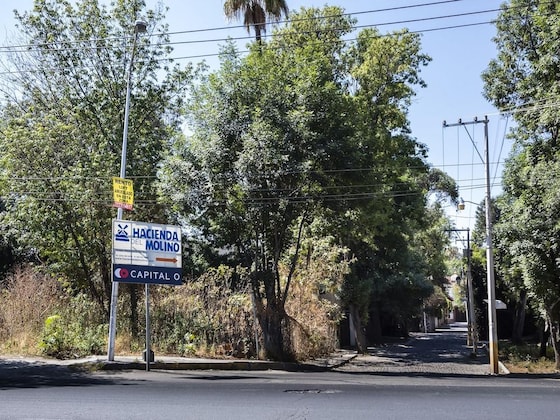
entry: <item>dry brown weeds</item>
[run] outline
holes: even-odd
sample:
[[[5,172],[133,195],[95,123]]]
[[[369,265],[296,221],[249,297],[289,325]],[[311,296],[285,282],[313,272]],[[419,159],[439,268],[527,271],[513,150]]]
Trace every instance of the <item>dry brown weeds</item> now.
[[[16,268],[13,274],[8,276],[0,292],[0,352],[15,354],[37,354],[39,350],[37,343],[45,320],[60,303],[61,292],[57,281],[51,277],[30,266]]]

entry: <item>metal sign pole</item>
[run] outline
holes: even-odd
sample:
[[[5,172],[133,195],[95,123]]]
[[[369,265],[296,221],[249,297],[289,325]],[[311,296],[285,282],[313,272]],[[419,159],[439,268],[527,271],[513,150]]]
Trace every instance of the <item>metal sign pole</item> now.
[[[131,83],[134,59],[139,34],[146,32],[147,23],[142,21],[136,20],[134,30],[134,35],[131,55],[127,71],[126,91],[123,132],[120,169],[120,178],[126,178],[126,163],[128,135],[128,129],[130,106]],[[116,336],[116,326],[118,295],[118,291],[119,283],[113,277],[111,295],[109,328],[107,357],[108,361],[114,361],[115,344]],[[117,220],[122,220],[123,216],[123,210],[120,206],[117,211]]]
[[[151,352],[150,343],[151,338],[150,337],[150,325],[149,302],[149,285],[147,282],[145,285],[146,304],[145,302],[146,308],[145,310],[146,314],[146,371],[150,371]]]

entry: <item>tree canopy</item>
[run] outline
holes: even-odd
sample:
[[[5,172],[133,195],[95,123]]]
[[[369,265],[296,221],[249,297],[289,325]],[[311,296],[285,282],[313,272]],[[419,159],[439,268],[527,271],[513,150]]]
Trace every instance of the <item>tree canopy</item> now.
[[[0,143],[1,196],[5,197],[6,211],[2,216],[2,225],[20,246],[35,249],[39,259],[56,272],[64,275],[72,288],[85,289],[102,304],[110,294],[110,259],[112,207],[111,176],[118,176],[122,142],[127,69],[130,58],[134,21],[142,16],[148,21],[150,34],[139,38],[134,69],[128,148],[127,175],[134,180],[137,201],[131,218],[163,222],[166,218],[163,208],[157,204],[154,183],[162,152],[179,132],[183,92],[192,72],[169,64],[164,58],[169,52],[163,10],[145,10],[144,0],[118,1],[109,7],[92,0],[84,0],[80,2],[36,0],[32,11],[16,15],[24,44],[30,47],[12,52],[4,65],[14,70],[3,75],[0,88],[4,96]],[[162,80],[160,70],[166,70]]]
[[[558,210],[558,167],[560,160],[560,147],[558,140],[560,121],[557,106],[560,96],[558,77],[560,69],[558,59],[560,19],[560,1],[514,0],[503,7],[497,22],[498,31],[495,41],[498,48],[498,58],[492,61],[483,76],[485,83],[485,96],[500,109],[513,115],[517,124],[511,135],[515,142],[513,152],[507,163],[504,178],[504,195],[499,201],[500,219],[496,226],[498,245],[501,256],[501,270],[517,288],[525,288],[546,319],[551,330],[556,332],[554,339],[557,366],[560,367],[560,337],[557,333],[560,316],[560,248],[558,244],[558,223],[560,214]],[[518,277],[522,276],[522,286]]]
[[[220,68],[206,77],[192,90],[188,106],[188,118],[191,135],[176,143],[161,172],[160,183],[163,196],[170,197],[171,204],[199,240],[200,249],[208,250],[193,259],[199,261],[211,259],[242,265],[252,271],[252,284],[268,356],[286,359],[283,328],[290,319],[284,308],[303,238],[328,235],[361,257],[363,265],[376,273],[368,277],[355,273],[355,284],[348,283],[346,297],[351,304],[365,295],[366,307],[370,299],[367,290],[374,293],[378,301],[392,293],[402,301],[403,312],[419,307],[432,290],[431,273],[441,276],[441,267],[434,262],[432,273],[427,266],[419,263],[424,254],[412,251],[415,233],[426,226],[427,194],[437,189],[444,190],[456,198],[456,186],[446,184],[443,176],[431,172],[425,161],[426,149],[410,135],[407,111],[416,88],[425,86],[419,74],[430,58],[421,52],[419,36],[403,31],[383,36],[373,29],[361,30],[356,41],[345,41],[344,37],[354,29],[355,21],[339,7],[301,9],[286,26],[276,30],[270,41],[255,47],[243,58],[230,43],[224,46]],[[427,243],[418,238],[418,249]],[[370,285],[358,286],[363,280]],[[361,242],[364,252],[358,252]]]
[[[417,89],[425,86],[420,70],[431,60],[421,49],[420,36],[404,30],[385,35],[372,28],[359,31],[352,41],[347,37],[356,31],[355,20],[338,7],[300,9],[290,22],[274,30],[271,39],[250,44],[248,54],[242,54],[229,42],[223,46],[219,68],[209,73],[174,65],[167,58],[170,51],[163,9],[147,10],[143,0],[120,0],[105,6],[96,0],[35,0],[33,10],[17,16],[26,50],[15,50],[4,65],[14,70],[2,75],[0,90],[4,96],[0,126],[0,188],[3,243],[33,250],[38,260],[73,291],[85,291],[106,308],[111,287],[111,178],[119,173],[128,69],[133,70],[126,175],[135,181],[135,207],[127,218],[157,223],[176,222],[188,232],[188,272],[197,275],[226,263],[235,279],[251,289],[268,357],[287,360],[293,357],[289,347],[290,327],[296,322],[286,309],[298,267],[313,265],[308,262],[320,247],[341,260],[324,267],[338,267],[337,283],[344,274],[344,290],[336,290],[361,334],[369,317],[375,337],[384,325],[407,332],[407,323],[431,295],[439,303],[445,268],[443,257],[446,220],[438,201],[445,197],[457,200],[457,187],[452,179],[426,163],[427,148],[411,135],[407,112]],[[288,10],[284,2],[225,2],[239,11],[246,5],[259,6],[264,17],[277,19]],[[140,18],[148,22],[148,33],[134,38],[133,23]],[[133,39],[137,39],[134,66],[130,66]],[[253,20],[257,33],[262,21]],[[187,130],[181,129],[186,116]]]

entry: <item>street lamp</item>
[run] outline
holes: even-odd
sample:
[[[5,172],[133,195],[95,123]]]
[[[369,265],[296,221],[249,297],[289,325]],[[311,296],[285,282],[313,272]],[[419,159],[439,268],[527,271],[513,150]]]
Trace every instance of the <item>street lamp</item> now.
[[[474,204],[472,205],[478,206],[481,204],[477,203],[476,203],[472,201],[464,200],[461,196],[457,205],[457,210],[460,211],[465,210],[466,204],[467,203]]]
[[[126,162],[128,131],[128,125],[130,105],[131,82],[134,59],[139,33],[145,33],[147,29],[147,22],[140,20],[136,20],[134,28],[134,35],[131,56],[127,72],[127,78],[125,108],[123,130],[122,147],[120,169],[120,177],[125,179],[126,173]],[[108,361],[114,361],[114,353],[116,330],[117,300],[118,302],[118,282],[113,280],[112,285],[108,344]],[[121,220],[123,216],[123,209],[119,207],[117,210],[117,220]]]

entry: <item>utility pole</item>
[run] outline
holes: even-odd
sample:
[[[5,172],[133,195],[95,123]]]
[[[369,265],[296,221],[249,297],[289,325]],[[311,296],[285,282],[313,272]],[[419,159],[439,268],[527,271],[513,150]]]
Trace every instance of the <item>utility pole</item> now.
[[[444,128],[458,126],[474,125],[480,123],[484,123],[485,154],[484,158],[479,155],[485,165],[486,185],[485,205],[486,227],[487,271],[488,309],[488,323],[490,370],[491,374],[499,374],[498,359],[498,345],[497,334],[496,309],[494,268],[492,230],[491,207],[491,197],[490,192],[491,188],[489,154],[488,125],[489,121],[487,115],[483,120],[479,120],[475,117],[473,121],[465,122],[461,120],[454,124],[448,124],[444,120],[443,125]]]
[[[474,308],[474,295],[472,277],[472,271],[471,258],[472,254],[470,246],[470,229],[446,229],[446,232],[467,232],[467,246],[466,250],[467,262],[467,315],[468,317],[467,322],[468,328],[467,341],[467,345],[472,345],[473,349],[473,355],[477,355],[478,337],[476,318]]]

